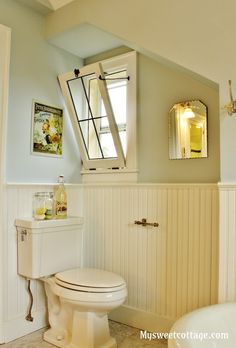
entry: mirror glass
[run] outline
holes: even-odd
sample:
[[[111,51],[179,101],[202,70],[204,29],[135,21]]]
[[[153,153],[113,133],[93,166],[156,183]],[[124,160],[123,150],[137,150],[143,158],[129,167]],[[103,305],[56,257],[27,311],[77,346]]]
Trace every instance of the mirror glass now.
[[[205,104],[198,100],[193,100],[189,101],[186,101],[174,104],[169,113],[169,159],[179,159],[202,158],[207,157],[207,108]]]

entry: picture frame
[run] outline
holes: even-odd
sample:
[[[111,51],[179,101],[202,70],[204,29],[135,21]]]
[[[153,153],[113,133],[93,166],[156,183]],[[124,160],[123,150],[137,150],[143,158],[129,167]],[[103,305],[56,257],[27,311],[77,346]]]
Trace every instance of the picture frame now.
[[[58,157],[62,157],[63,151],[63,143],[64,121],[64,112],[63,108],[49,105],[35,100],[33,100],[32,113],[32,129],[31,150],[32,154],[37,155]]]

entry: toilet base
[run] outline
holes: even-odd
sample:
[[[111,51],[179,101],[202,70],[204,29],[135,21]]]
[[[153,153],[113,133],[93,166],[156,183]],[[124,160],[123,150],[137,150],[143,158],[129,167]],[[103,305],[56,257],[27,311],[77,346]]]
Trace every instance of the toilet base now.
[[[127,292],[126,288],[116,292],[108,293],[79,292],[67,289],[56,285],[53,277],[44,280],[45,289],[48,303],[48,310],[50,329],[44,333],[44,340],[60,348],[117,348],[116,340],[110,336],[108,317],[109,312],[123,303]]]
[[[110,336],[107,314],[105,313],[82,312],[75,310],[73,312],[73,318],[71,327],[65,327],[59,331],[58,328],[51,328],[44,333],[44,340],[58,347],[63,348],[117,348],[117,344],[115,339]]]
[[[91,346],[89,345],[85,346],[83,342],[76,344],[69,342],[69,340],[67,339],[58,339],[55,334],[54,334],[52,329],[48,329],[44,334],[44,340],[49,343],[61,348],[84,348],[88,347],[105,348],[117,348],[117,344],[115,339],[111,337],[110,338],[107,342],[101,345],[97,346]]]

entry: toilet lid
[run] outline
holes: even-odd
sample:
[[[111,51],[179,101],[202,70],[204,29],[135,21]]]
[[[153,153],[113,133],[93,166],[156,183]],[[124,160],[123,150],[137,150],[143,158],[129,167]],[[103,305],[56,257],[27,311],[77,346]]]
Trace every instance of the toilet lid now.
[[[58,273],[55,275],[56,283],[61,286],[74,290],[80,291],[99,292],[117,291],[123,289],[126,285],[124,279],[120,276],[114,273],[102,270],[91,268],[76,268],[78,269],[73,269]]]

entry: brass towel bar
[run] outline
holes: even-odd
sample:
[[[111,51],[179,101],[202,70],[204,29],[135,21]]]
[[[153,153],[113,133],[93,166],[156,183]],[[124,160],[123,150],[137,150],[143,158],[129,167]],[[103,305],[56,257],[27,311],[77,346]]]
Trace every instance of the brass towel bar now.
[[[152,223],[148,223],[146,218],[142,218],[142,220],[140,221],[135,220],[134,223],[135,224],[145,226],[149,226],[158,227],[159,225],[160,224],[156,222]]]

